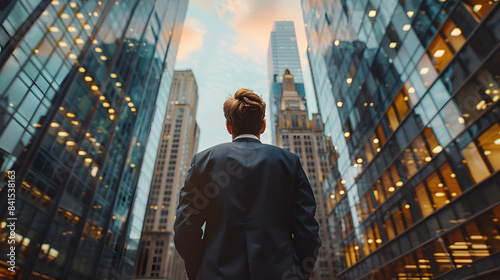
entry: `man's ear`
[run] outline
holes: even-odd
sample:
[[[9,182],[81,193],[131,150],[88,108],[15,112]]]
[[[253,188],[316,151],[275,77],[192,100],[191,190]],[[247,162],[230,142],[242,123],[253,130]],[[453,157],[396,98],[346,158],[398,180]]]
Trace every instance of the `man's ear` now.
[[[228,133],[232,135],[232,130],[231,126],[227,120],[226,121],[226,126]]]
[[[266,121],[264,118],[262,126],[260,133],[261,134],[263,134],[266,128]]]

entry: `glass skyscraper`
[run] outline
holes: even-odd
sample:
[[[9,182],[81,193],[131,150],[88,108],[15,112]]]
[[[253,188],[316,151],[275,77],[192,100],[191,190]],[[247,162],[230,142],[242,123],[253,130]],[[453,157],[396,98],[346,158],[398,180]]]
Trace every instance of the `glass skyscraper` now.
[[[275,21],[270,36],[268,51],[268,76],[270,95],[270,111],[273,123],[272,128],[272,142],[275,143],[276,130],[279,122],[278,119],[280,108],[282,84],[282,79],[287,68],[295,78],[296,90],[305,102],[305,91],[302,73],[295,29],[293,21]]]
[[[308,41],[308,56],[320,113],[339,156],[337,162],[338,172],[332,172],[322,186],[330,199],[330,217],[335,250],[334,265],[338,279],[497,279],[500,272],[500,107],[500,8],[497,1],[465,0],[416,1],[342,0],[325,1],[301,0]]]
[[[167,1],[143,0],[113,1],[19,0],[2,2],[0,20],[0,163],[2,175],[0,186],[0,279],[123,279],[132,275],[165,114],[173,75],[174,63],[188,2],[183,0]],[[15,232],[16,260],[15,275],[8,272],[7,253],[10,249],[6,241],[10,233],[7,218],[17,217]],[[16,209],[13,214],[7,211],[8,171],[15,171]]]

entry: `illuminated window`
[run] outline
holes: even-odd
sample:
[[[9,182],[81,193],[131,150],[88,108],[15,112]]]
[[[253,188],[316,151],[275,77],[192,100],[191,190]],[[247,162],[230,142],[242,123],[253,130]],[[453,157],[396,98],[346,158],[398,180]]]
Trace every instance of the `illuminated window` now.
[[[343,248],[345,249],[344,250],[346,262],[347,267],[349,267],[356,263],[360,258],[359,250],[360,250],[356,239],[352,240],[354,241],[349,242],[347,246]]]
[[[474,142],[472,142],[468,145],[461,151],[464,158],[462,161],[467,167],[471,176],[476,183],[481,181],[490,175],[490,172],[487,167],[485,163]]]
[[[441,173],[441,175],[444,180],[444,189],[447,193],[449,200],[453,199],[462,193],[462,191],[456,179],[456,175],[453,171],[448,163],[446,163],[440,167],[439,170]]]
[[[492,126],[485,132],[480,136],[478,138],[479,149],[480,149],[482,154],[486,157],[489,163],[495,172],[500,169],[500,124],[496,123]]]
[[[402,201],[400,204],[394,207],[390,210],[385,213],[384,218],[384,228],[385,228],[388,240],[392,239],[401,233],[413,224],[413,219],[411,215],[409,205],[406,201]]]
[[[423,132],[423,135],[428,149],[430,149],[430,151],[437,151],[436,147],[440,146],[438,142],[432,129],[428,127],[426,127]]]
[[[422,217],[426,217],[434,211],[434,209],[432,206],[431,202],[427,193],[427,189],[423,183],[421,183],[415,187],[415,200],[417,203],[419,207],[420,213]]]
[[[426,217],[435,210],[440,208],[447,204],[453,199],[462,193],[461,189],[456,179],[456,175],[452,170],[448,163],[444,163],[440,168],[425,179],[425,184],[421,183],[415,187],[414,191],[415,195],[415,200],[419,208],[422,217]]]
[[[399,121],[395,112],[394,108],[391,106],[390,106],[387,111],[387,116],[389,123],[391,131],[395,131],[399,124]]]
[[[384,218],[384,225],[388,240],[392,240],[396,235],[396,232],[394,228],[394,223],[392,220],[392,213],[388,213]]]
[[[408,104],[409,98],[406,96],[401,92],[399,92],[394,101],[394,103],[401,119],[405,119],[404,118],[407,114],[409,110],[409,102]]]
[[[431,61],[430,56],[426,55],[424,55],[421,59],[418,64],[417,70],[420,77],[423,83],[426,88],[429,88],[437,77],[437,72],[432,62]]]
[[[452,58],[454,53],[453,53],[449,47],[445,42],[443,38],[439,33],[435,38],[433,42],[430,44],[428,52],[434,63],[436,69],[440,71],[442,71],[444,68]]]
[[[445,37],[447,42],[450,44],[454,51],[455,52],[459,50],[465,43],[466,39],[463,33],[464,32],[461,28],[457,26],[453,20],[449,20],[444,23],[442,30],[442,33]],[[433,54],[435,53],[431,53],[431,55]],[[440,37],[439,34],[438,37]]]
[[[381,205],[386,199],[385,192],[381,183],[379,179],[375,184],[373,188],[373,193],[376,201],[378,205]]]
[[[493,1],[481,0],[466,0],[468,1],[464,1],[464,3],[467,8],[476,18],[480,22],[481,18],[485,17],[492,7],[494,3]]]
[[[387,171],[383,173],[381,177],[382,182],[388,198],[389,197],[390,197],[395,190],[395,187],[394,187],[390,177],[388,171]]]
[[[436,209],[440,208],[449,202],[449,201],[445,192],[443,189],[444,185],[442,181],[440,180],[439,175],[435,172],[432,174],[425,180],[429,189],[429,194],[431,195],[433,203],[433,208]]]
[[[411,145],[410,147],[406,148],[402,155],[399,157],[400,165],[403,169],[407,178],[411,178],[417,171],[418,173],[418,168],[416,164],[416,162],[413,155]]]
[[[365,256],[367,256],[381,246],[382,242],[378,228],[377,223],[375,222],[371,224],[362,232],[362,247],[364,255]]]
[[[372,160],[374,156],[372,151],[371,149],[372,143],[368,142],[365,146],[364,152],[365,150],[365,155],[367,162],[368,163],[372,161],[370,160]]]
[[[376,129],[376,134],[378,135],[379,143],[380,146],[384,144],[386,140],[385,135],[383,131],[383,129],[381,125],[379,124]]]

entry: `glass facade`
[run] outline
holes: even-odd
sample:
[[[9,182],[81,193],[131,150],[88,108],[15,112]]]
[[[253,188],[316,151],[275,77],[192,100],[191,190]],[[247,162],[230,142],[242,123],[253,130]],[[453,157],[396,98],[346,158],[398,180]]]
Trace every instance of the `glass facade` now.
[[[146,208],[162,126],[173,77],[173,68],[188,1],[108,1],[70,1],[20,0],[7,5],[0,15],[0,164],[3,176],[0,186],[0,240],[0,275],[2,279],[75,279],[108,279],[132,276]],[[16,276],[7,271],[7,239],[6,220],[10,215],[7,211],[7,174],[10,169],[16,172]]]
[[[270,94],[270,111],[274,125],[272,127],[272,141],[275,145],[276,141],[275,136],[279,121],[279,113],[281,108],[280,104],[283,79],[283,75],[287,69],[295,78],[295,86],[297,91],[305,102],[305,91],[302,73],[295,29],[293,21],[275,21],[270,36],[268,51],[268,75]]]
[[[330,220],[336,253],[332,260],[338,279],[467,279],[471,278],[494,279],[500,272],[500,227],[499,218],[500,184],[499,166],[500,140],[499,108],[500,90],[500,8],[497,1],[466,0],[414,1],[379,0],[333,1],[301,0],[308,41],[308,54],[319,110],[339,157],[337,161],[338,172],[332,172],[322,186],[330,199]]]

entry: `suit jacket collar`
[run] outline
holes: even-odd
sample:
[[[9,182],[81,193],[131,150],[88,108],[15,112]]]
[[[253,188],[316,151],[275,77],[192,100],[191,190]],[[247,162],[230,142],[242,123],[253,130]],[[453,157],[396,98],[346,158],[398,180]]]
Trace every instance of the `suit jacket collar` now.
[[[243,137],[241,138],[239,138],[232,141],[235,142],[249,142],[262,143],[261,141],[256,139]]]

